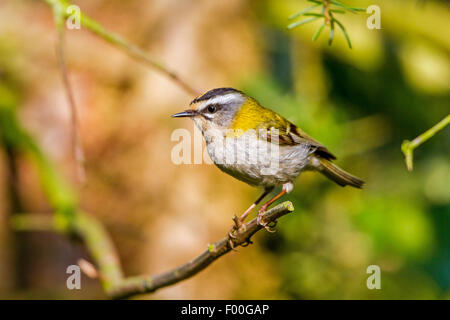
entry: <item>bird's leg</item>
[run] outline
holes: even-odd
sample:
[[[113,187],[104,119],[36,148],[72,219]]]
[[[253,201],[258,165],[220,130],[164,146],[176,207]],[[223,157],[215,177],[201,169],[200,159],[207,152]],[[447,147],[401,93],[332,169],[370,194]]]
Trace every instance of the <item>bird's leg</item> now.
[[[265,189],[263,194],[242,214],[239,218],[236,216],[233,217],[234,225],[228,234],[230,243],[231,246],[232,242],[231,239],[236,237],[232,233],[240,229],[243,225],[244,220],[245,220],[248,215],[264,198],[266,196],[273,190],[273,186]]]
[[[265,228],[268,232],[273,232],[268,225],[268,224],[263,222],[262,219],[263,215],[269,206],[285,194],[289,193],[293,188],[293,184],[291,183],[287,183],[283,185],[283,187],[282,191],[267,202],[261,207],[258,213],[257,220],[257,224]]]

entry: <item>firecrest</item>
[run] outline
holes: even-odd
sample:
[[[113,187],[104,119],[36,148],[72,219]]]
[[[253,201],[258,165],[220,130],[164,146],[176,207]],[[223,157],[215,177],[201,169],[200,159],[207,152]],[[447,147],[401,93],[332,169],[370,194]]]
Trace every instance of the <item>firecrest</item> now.
[[[262,106],[256,100],[240,91],[232,88],[218,88],[209,91],[193,100],[190,104],[191,108],[182,112],[172,115],[172,117],[190,117],[201,131],[206,142],[208,153],[213,162],[223,171],[240,180],[254,186],[264,187],[264,193],[235,221],[235,225],[228,235],[233,238],[233,232],[239,228],[249,213],[277,186],[282,186],[282,190],[270,200],[263,205],[259,211],[257,222],[268,230],[268,226],[262,220],[262,216],[269,206],[283,195],[292,191],[294,179],[304,170],[310,170],[317,171],[341,186],[351,186],[357,188],[362,188],[364,181],[348,173],[331,162],[336,158],[326,147],[309,136],[299,128],[275,112]]]

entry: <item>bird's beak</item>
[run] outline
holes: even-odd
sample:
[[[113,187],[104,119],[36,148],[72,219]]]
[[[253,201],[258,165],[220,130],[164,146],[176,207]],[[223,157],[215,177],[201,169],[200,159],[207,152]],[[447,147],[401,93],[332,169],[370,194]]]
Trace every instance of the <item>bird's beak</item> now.
[[[190,109],[189,109],[182,112],[174,114],[170,117],[176,118],[179,117],[192,117],[197,115],[197,111]]]

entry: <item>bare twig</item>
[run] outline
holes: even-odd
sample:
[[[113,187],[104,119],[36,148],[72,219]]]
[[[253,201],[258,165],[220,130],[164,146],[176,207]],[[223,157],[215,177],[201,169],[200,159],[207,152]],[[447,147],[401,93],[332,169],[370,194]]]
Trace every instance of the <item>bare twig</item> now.
[[[401,149],[405,157],[406,166],[409,171],[413,171],[413,152],[415,148],[416,148],[432,137],[438,132],[446,127],[450,122],[450,115],[447,116],[431,128],[417,137],[413,141],[405,140],[402,144]]]
[[[167,76],[187,92],[197,97],[201,92],[199,90],[195,89],[184,80],[176,73],[160,62],[151,57],[144,51],[138,47],[130,43],[120,36],[107,30],[94,20],[82,14],[81,21],[82,26],[83,26],[103,39],[117,47],[124,50],[125,52],[133,58],[151,67],[156,69]]]
[[[93,259],[98,267],[98,274],[106,295],[112,298],[118,299],[127,298],[139,294],[153,292],[161,288],[174,284],[191,277],[207,267],[216,260],[232,250],[226,237],[208,246],[207,250],[189,262],[164,273],[146,276],[137,276],[124,278],[116,250],[104,228],[96,219],[82,212],[76,214],[73,222],[71,231],[79,236],[84,242]],[[12,219],[12,226],[19,231],[55,231],[65,233],[67,229],[60,226],[55,216],[38,214],[29,214],[27,215],[15,215]],[[237,231],[233,240],[234,247],[248,244],[253,235],[262,228],[254,218]],[[269,223],[276,223],[277,219],[293,211],[292,203],[285,202],[264,213],[263,220]]]
[[[330,12],[330,7],[329,0],[324,0],[323,3],[324,8],[323,12],[325,24],[329,25],[331,22],[332,18],[332,14]]]
[[[171,70],[162,63],[156,60],[143,50],[129,42],[119,35],[104,28],[103,26],[93,19],[81,13],[80,20],[82,26],[106,41],[124,51],[133,58],[159,71],[167,76],[187,92],[196,96],[200,94],[200,91],[196,90],[183,79],[175,72]],[[72,4],[68,1],[64,0],[43,0],[48,4],[54,8],[56,7],[60,8],[60,12],[64,15],[64,19],[68,17],[67,8]]]
[[[68,76],[64,50],[64,37],[65,33],[64,22],[64,13],[60,11],[63,9],[55,5],[53,8],[55,22],[58,34],[57,41],[56,50],[59,62],[61,73],[66,94],[70,108],[71,115],[72,141],[72,154],[76,167],[76,175],[79,183],[84,184],[86,175],[84,165],[84,153],[80,139],[79,122],[75,100]]]
[[[84,154],[80,138],[79,127],[79,122],[75,100],[68,76],[64,50],[65,26],[65,20],[69,14],[67,9],[71,4],[65,0],[44,0],[52,8],[56,27],[58,34],[56,49],[64,85],[71,113],[72,141],[72,153],[74,161],[76,165],[76,175],[79,182],[83,184],[86,176],[84,166]],[[165,74],[190,94],[198,95],[199,91],[195,90],[183,80],[174,72],[170,70],[161,63],[152,58],[145,52],[138,47],[128,42],[120,36],[107,30],[96,21],[81,13],[80,19],[81,25],[110,43],[123,50],[132,57],[152,67]]]

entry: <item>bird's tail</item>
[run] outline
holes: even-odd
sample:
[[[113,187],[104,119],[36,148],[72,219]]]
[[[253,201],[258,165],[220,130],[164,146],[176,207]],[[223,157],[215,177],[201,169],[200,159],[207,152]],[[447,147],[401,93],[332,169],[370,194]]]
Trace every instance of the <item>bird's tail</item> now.
[[[330,161],[324,158],[314,157],[320,161],[315,161],[314,165],[315,169],[322,173],[324,175],[338,184],[342,186],[349,185],[356,188],[362,188],[364,184],[364,181],[355,176],[354,176],[343,170],[334,164]]]

